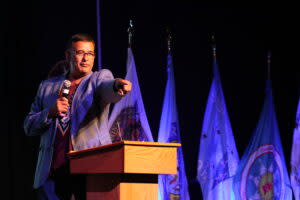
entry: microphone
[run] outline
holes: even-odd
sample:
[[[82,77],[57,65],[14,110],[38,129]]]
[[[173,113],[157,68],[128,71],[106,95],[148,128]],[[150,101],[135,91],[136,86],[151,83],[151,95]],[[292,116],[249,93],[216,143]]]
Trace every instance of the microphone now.
[[[68,98],[70,88],[71,84],[72,83],[68,80],[64,80],[63,85],[61,89],[61,95],[59,96],[63,97]]]
[[[60,96],[63,97],[68,98],[71,84],[72,83],[68,80],[64,80],[63,85],[61,89]],[[66,113],[59,113],[59,117],[60,119],[64,117],[65,117]]]

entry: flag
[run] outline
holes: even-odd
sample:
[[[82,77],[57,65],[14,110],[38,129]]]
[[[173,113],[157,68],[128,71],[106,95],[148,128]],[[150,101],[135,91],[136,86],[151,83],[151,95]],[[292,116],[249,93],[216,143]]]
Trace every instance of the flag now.
[[[132,88],[131,92],[124,97],[117,103],[115,104],[109,119],[109,125],[110,134],[112,138],[112,142],[115,142],[123,140],[142,141],[148,141],[153,142],[153,138],[148,122],[142,98],[138,80],[134,58],[131,48],[128,48],[127,67],[127,74],[125,79],[132,82]]]
[[[292,193],[287,170],[286,167],[284,155],[282,149],[279,131],[277,123],[276,114],[274,109],[271,84],[268,80],[267,84],[265,100],[262,112],[261,111],[260,119],[246,150],[241,160],[235,177],[234,178],[234,187],[237,200],[241,199],[242,200],[292,200]]]
[[[214,57],[213,67],[214,71],[214,77],[211,86],[204,118],[200,140],[197,173],[197,178],[201,186],[203,198],[205,200],[234,200],[234,193],[232,187],[232,178],[236,171],[239,160],[239,158],[229,118],[227,111],[217,64],[216,57]]]
[[[158,138],[158,142],[164,142],[168,143],[172,142],[181,143],[179,127],[177,110],[176,106],[175,89],[174,72],[172,60],[172,56],[168,55],[167,67],[168,77],[165,92],[163,107],[160,123]],[[177,174],[171,175],[159,175],[159,194],[158,196],[160,200],[168,200],[172,199],[183,200],[190,200],[188,189],[188,185],[185,172],[184,162],[182,148],[178,146],[177,157]]]
[[[296,117],[296,125],[294,129],[293,138],[293,142],[291,156],[291,174],[290,176],[291,184],[294,194],[295,200],[300,200],[300,126],[299,128],[300,122],[300,99],[299,99],[297,112]]]

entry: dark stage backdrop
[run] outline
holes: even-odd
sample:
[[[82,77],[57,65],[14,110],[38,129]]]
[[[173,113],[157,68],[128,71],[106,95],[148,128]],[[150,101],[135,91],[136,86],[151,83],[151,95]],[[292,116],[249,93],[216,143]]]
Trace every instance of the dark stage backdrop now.
[[[113,0],[107,1],[101,0],[101,30],[103,67],[111,70],[116,77],[125,77],[126,70],[127,36],[126,29],[131,18],[135,27],[133,49],[145,107],[152,132],[156,141],[166,80],[166,52],[165,30],[168,25],[173,33],[173,54],[179,118],[185,164],[191,199],[201,199],[200,185],[195,181],[196,175],[200,132],[207,99],[212,77],[212,59],[210,41],[211,34],[215,33],[217,45],[217,54],[224,93],[239,154],[242,156],[257,122],[263,105],[267,67],[266,58],[268,49],[272,51],[272,64],[271,75],[273,82],[274,100],[287,166],[289,166],[292,136],[299,93],[299,65],[297,23],[296,9],[286,8],[280,5],[276,8],[259,5],[255,7],[223,7],[207,6],[190,1],[174,1],[144,0],[136,1]],[[11,2],[5,5],[3,12],[1,34],[4,46],[4,52],[1,59],[1,77],[4,95],[2,129],[4,154],[1,158],[5,187],[8,199],[36,199],[32,188],[39,138],[25,136],[23,129],[23,121],[30,108],[39,84],[46,76],[51,67],[58,61],[63,59],[66,41],[73,33],[86,32],[92,34],[96,39],[96,1],[44,1]]]

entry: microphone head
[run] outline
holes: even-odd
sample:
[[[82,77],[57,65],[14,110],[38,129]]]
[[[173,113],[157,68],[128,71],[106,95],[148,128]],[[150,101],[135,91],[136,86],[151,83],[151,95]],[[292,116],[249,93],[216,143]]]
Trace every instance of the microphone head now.
[[[64,88],[69,88],[71,86],[71,82],[68,80],[64,80],[63,85]]]
[[[69,93],[69,89],[71,85],[71,82],[68,80],[64,80],[63,85],[61,91],[61,96],[67,98],[68,98]]]

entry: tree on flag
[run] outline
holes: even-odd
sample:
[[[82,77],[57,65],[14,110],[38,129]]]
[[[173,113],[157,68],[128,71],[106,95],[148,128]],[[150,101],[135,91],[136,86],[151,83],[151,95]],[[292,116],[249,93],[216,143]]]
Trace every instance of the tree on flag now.
[[[197,178],[201,186],[203,197],[204,200],[234,200],[234,193],[232,187],[232,176],[235,174],[239,160],[239,158],[227,111],[217,64],[216,57],[216,51],[215,46],[213,48],[214,58],[213,62],[214,76],[211,86],[204,118],[200,142],[198,159]]]
[[[291,173],[290,178],[292,187],[294,194],[295,200],[300,200],[300,99],[299,99],[297,112],[296,115],[296,125],[294,129],[293,138],[293,142],[291,154]]]
[[[117,103],[114,106],[110,117],[108,127],[109,125],[110,134],[113,142],[117,142],[122,140],[143,141],[153,141],[152,134],[148,122],[142,98],[138,80],[134,58],[131,48],[128,48],[127,67],[127,74],[125,79],[132,82],[132,89],[130,93],[129,93]]]
[[[247,200],[258,200],[262,199],[271,200],[292,200],[292,194],[288,175],[281,143],[279,131],[276,118],[276,114],[274,109],[271,85],[270,81],[267,82],[266,95],[264,105],[259,121],[246,150],[241,160],[235,177],[234,178],[234,187],[236,196],[236,199]]]
[[[179,128],[178,117],[176,102],[174,73],[172,57],[169,53],[168,57],[167,66],[168,78],[166,86],[163,107],[160,123],[158,138],[158,142],[164,142],[168,143],[172,142],[181,143]],[[172,199],[185,200],[190,200],[188,189],[188,185],[186,177],[182,148],[178,146],[177,157],[177,174],[171,175],[159,175],[159,200],[168,200]]]

